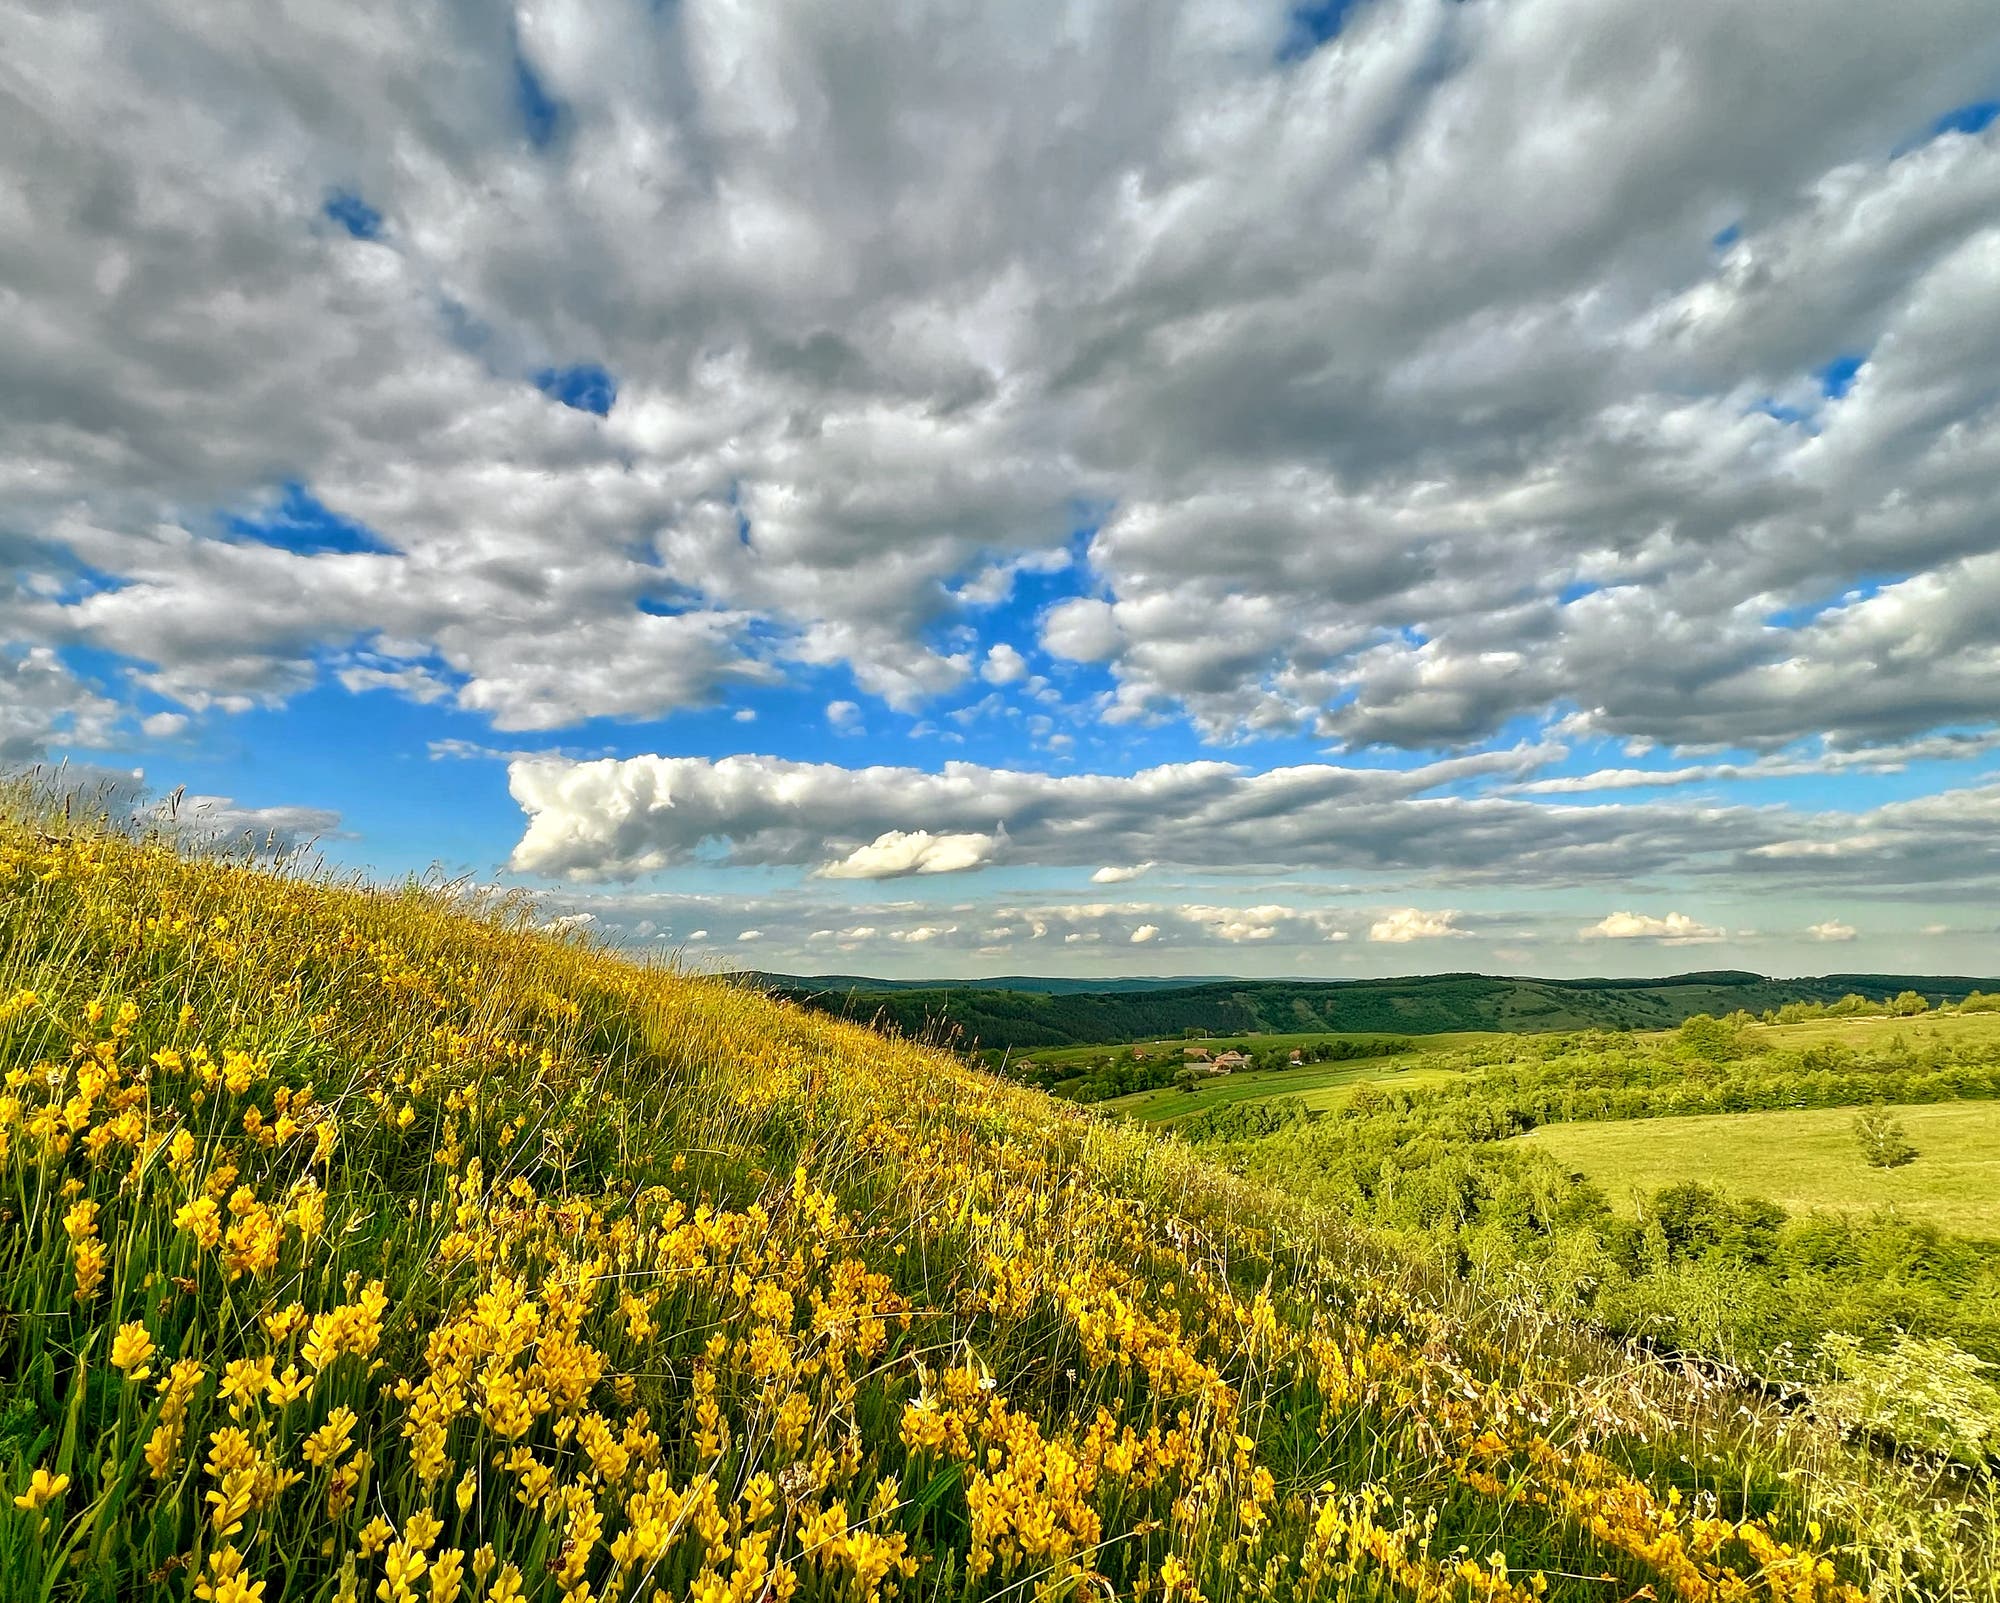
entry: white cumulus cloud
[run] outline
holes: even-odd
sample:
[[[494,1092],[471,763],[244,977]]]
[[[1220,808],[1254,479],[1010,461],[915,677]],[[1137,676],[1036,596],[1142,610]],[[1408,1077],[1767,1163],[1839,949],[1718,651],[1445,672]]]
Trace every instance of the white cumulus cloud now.
[[[1413,906],[1388,912],[1369,926],[1368,939],[1373,942],[1400,943],[1439,938],[1462,937],[1469,933],[1456,925],[1459,914],[1456,910],[1424,911]]]
[[[891,879],[905,876],[962,872],[992,863],[1000,847],[997,839],[989,835],[970,833],[936,835],[921,830],[884,832],[871,843],[817,869],[818,877],[830,879]]]
[[[1707,926],[1690,916],[1680,912],[1669,912],[1663,917],[1618,910],[1579,932],[1581,939],[1632,939],[1657,940],[1669,944],[1690,944],[1720,940],[1724,932]]]

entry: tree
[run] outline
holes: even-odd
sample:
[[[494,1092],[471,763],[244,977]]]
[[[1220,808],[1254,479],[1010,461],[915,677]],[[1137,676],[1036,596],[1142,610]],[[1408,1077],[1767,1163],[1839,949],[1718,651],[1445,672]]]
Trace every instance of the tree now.
[[[1864,1109],[1854,1120],[1853,1132],[1867,1162],[1874,1167],[1886,1169],[1907,1165],[1918,1156],[1917,1150],[1910,1142],[1902,1123],[1884,1107]]]
[[[1706,1013],[1699,1013],[1684,1021],[1677,1032],[1682,1049],[1695,1058],[1712,1063],[1728,1061],[1738,1055],[1740,1025],[1733,1019],[1718,1019]]]

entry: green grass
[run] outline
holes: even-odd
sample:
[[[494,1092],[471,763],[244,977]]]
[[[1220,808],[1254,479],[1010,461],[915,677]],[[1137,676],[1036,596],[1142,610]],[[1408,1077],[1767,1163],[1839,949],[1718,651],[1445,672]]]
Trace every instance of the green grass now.
[[[1455,1072],[1428,1065],[1434,1038],[1427,1038],[1422,1048],[1386,1057],[1320,1064],[1272,1071],[1244,1071],[1204,1081],[1188,1093],[1170,1087],[1130,1094],[1095,1105],[1103,1111],[1131,1116],[1149,1123],[1174,1122],[1212,1107],[1296,1096],[1317,1112],[1341,1106],[1365,1083],[1388,1089],[1413,1089],[1434,1086],[1459,1077]],[[1474,1036],[1450,1037],[1450,1044],[1463,1044]]]
[[[1947,1014],[1931,1013],[1910,1017],[1871,1017],[1824,1019],[1785,1025],[1758,1025],[1750,1032],[1752,1040],[1760,1040],[1778,1049],[1795,1051],[1818,1045],[1838,1043],[1866,1053],[1884,1052],[1899,1036],[1913,1052],[1930,1043],[1954,1045],[2000,1044],[2000,1013]]]
[[[1910,1217],[1971,1238],[2000,1239],[2000,1103],[1964,1102],[1895,1107],[1920,1157],[1907,1167],[1886,1171],[1867,1166],[1852,1133],[1854,1109],[1820,1109],[1545,1126],[1520,1139],[1540,1146],[1597,1182],[1616,1206],[1675,1182],[1693,1180],[1771,1199],[1795,1214],[1816,1209],[1862,1215],[1889,1204]]]
[[[1245,1034],[1188,1039],[1178,1036],[1154,1041],[1097,1044],[1018,1051],[1012,1056],[1042,1065],[1087,1068],[1093,1061],[1109,1054],[1123,1062],[1135,1049],[1144,1052],[1154,1061],[1181,1059],[1185,1047],[1198,1047],[1214,1055],[1231,1049],[1251,1053],[1279,1049],[1306,1048],[1320,1043],[1344,1040],[1362,1042],[1405,1038],[1406,1031],[1312,1031],[1287,1033]],[[1495,1037],[1495,1032],[1460,1032],[1449,1035],[1424,1035],[1417,1043],[1423,1050],[1439,1050]],[[1349,1064],[1305,1065],[1309,1067],[1353,1067]]]

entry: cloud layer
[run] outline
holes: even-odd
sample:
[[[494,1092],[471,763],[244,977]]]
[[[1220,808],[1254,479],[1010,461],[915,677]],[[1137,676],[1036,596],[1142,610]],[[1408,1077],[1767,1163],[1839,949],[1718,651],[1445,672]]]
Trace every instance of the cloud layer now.
[[[1187,716],[1214,739],[1279,728],[1418,749],[1481,741],[1526,716],[1669,743],[1888,742],[1991,716],[2000,699],[2000,395],[2000,128],[1939,122],[2000,80],[2000,25],[1986,0],[1782,8],[1592,0],[1373,1],[1346,9],[1337,36],[1301,54],[1286,0],[1095,0],[1065,10],[987,6],[943,20],[880,3],[294,6],[250,29],[210,3],[32,6],[8,3],[3,236],[12,292],[0,305],[0,503],[16,587],[0,601],[1,672],[25,684],[0,741],[103,740],[107,702],[196,713],[278,702],[331,675],[354,691],[449,702],[509,731],[655,716],[817,669],[906,711],[977,678],[1004,690],[1030,671],[1024,647],[1105,671],[1109,717]],[[1062,574],[1078,527],[1093,531],[1034,639],[980,641],[977,622],[1025,573]],[[47,651],[108,651],[133,674],[92,688]]]
[[[1883,893],[1953,881],[1952,895],[1970,894],[2000,874],[2000,785],[1969,786],[1859,812],[1667,802],[1575,804],[1448,792],[1456,785],[1530,771],[1554,754],[1530,747],[1394,770],[1325,764],[1253,773],[1218,761],[1169,765],[1130,775],[1056,775],[951,762],[938,773],[884,766],[855,769],[762,757],[515,760],[508,782],[528,821],[511,863],[520,872],[586,881],[625,880],[694,862],[808,867],[827,879],[887,879],[1006,866],[1080,867],[1112,861],[1211,871],[1338,869],[1429,883],[1570,886],[1706,875],[1746,884],[1834,883],[1854,892]],[[1715,934],[1690,916],[1614,912],[1588,935],[1690,941]],[[1453,915],[1406,909],[1385,922],[1376,941],[1440,934]],[[1092,881],[1115,884],[1131,875],[1098,869]]]

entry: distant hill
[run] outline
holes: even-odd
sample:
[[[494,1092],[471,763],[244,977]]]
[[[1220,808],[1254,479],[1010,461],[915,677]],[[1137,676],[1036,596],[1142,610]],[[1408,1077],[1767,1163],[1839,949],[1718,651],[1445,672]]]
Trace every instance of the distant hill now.
[[[1462,973],[1351,981],[1240,980],[1115,982],[1120,989],[1085,988],[1094,982],[1031,981],[889,986],[856,978],[759,976],[764,989],[809,1007],[912,1036],[949,1039],[954,1045],[1022,1049],[1133,1041],[1200,1029],[1217,1035],[1311,1031],[1431,1033],[1480,1029],[1531,1032],[1586,1028],[1645,1029],[1672,1027],[1696,1013],[1761,1012],[1795,1001],[1833,1001],[1854,992],[1878,999],[1913,989],[1935,1004],[1960,999],[1975,989],[2000,989],[2000,980],[1945,976],[1842,974],[1784,979],[1725,969],[1650,979],[1550,980]]]
[[[1236,983],[1227,976],[1074,978],[1070,977],[1006,976],[983,979],[939,979],[895,980],[844,974],[800,976],[748,970],[740,977],[769,989],[818,992],[853,991],[869,993],[912,991],[1004,991],[1056,995],[1108,992],[1137,992]]]

